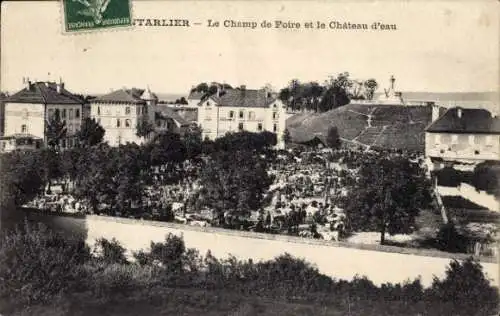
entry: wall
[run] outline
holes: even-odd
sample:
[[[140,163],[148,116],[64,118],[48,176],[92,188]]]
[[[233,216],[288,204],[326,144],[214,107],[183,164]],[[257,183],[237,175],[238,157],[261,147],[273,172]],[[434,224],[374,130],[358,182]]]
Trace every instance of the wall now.
[[[140,144],[144,143],[144,138],[136,136],[136,128],[138,121],[142,115],[142,111],[145,105],[140,105],[132,104],[96,102],[91,104],[91,118],[95,118],[105,130],[104,141],[109,143],[109,145],[114,146],[128,142]],[[120,127],[117,127],[117,120],[120,119]],[[149,119],[151,123],[154,124],[154,120]],[[148,111],[148,118],[152,111]],[[129,108],[129,113],[126,112],[126,108]],[[126,125],[128,119],[129,126]]]
[[[447,159],[461,159],[459,158],[478,160],[499,160],[500,154],[500,135],[466,134],[454,134],[457,138],[457,143],[452,145],[452,134],[446,133],[427,133],[425,134],[426,140],[425,148],[427,157],[439,157]],[[436,134],[439,139],[438,141],[436,138]]]
[[[437,189],[441,196],[460,196],[488,209],[494,211],[500,211],[500,201],[497,200],[494,195],[491,195],[484,191],[480,191],[470,185],[465,183],[461,183],[461,185],[457,187],[452,187],[438,186]]]
[[[365,275],[376,284],[388,282],[401,282],[421,276],[424,286],[430,285],[434,276],[443,277],[451,258],[464,259],[465,255],[456,255],[435,251],[427,251],[386,246],[350,245],[278,235],[270,235],[210,228],[197,228],[177,224],[96,216],[88,216],[84,218],[78,218],[42,215],[38,213],[31,213],[30,217],[34,220],[43,222],[68,232],[77,232],[83,234],[91,246],[97,238],[103,237],[107,239],[116,238],[129,252],[148,248],[151,241],[163,241],[168,233],[183,235],[187,247],[196,248],[204,255],[208,249],[217,257],[225,257],[230,253],[241,259],[266,260],[287,252],[297,257],[301,257],[316,265],[321,272],[335,278],[352,279],[356,274]],[[484,257],[481,261],[485,271],[494,284],[498,284],[498,267],[495,260]]]
[[[282,136],[285,129],[287,116],[286,113],[286,108],[280,100],[276,100],[267,107],[228,107],[230,106],[219,107],[211,98],[202,103],[198,112],[198,123],[202,128],[202,136],[204,139],[207,135],[211,140],[223,136],[228,132],[239,132],[239,123],[244,123],[244,130],[255,133],[259,132],[257,124],[262,123],[262,131],[266,131],[275,132],[277,135],[277,148],[284,148],[284,144]],[[253,111],[254,119],[250,119],[249,113]],[[239,115],[240,111],[243,111],[243,119]],[[233,117],[230,118],[230,111],[233,111]],[[276,112],[276,117],[273,119],[273,112]],[[278,130],[274,131],[274,123]]]
[[[27,127],[27,133],[31,134],[40,138],[44,139],[45,121],[45,112],[44,114],[45,107],[43,104],[17,103],[5,102],[4,135],[9,135],[21,133],[21,127],[24,123]]]

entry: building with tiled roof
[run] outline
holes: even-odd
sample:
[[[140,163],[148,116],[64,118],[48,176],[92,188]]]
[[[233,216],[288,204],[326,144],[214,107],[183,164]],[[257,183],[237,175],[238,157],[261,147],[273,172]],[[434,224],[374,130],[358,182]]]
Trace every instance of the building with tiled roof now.
[[[433,160],[442,160],[469,161],[500,160],[500,118],[487,110],[476,108],[464,108],[456,107],[449,109],[426,128],[426,156]]]
[[[134,88],[128,89],[123,88],[98,97],[90,101],[90,116],[96,120],[105,130],[104,141],[107,141],[111,146],[115,146],[129,142],[140,144],[144,143],[147,139],[136,135],[137,129],[137,125],[146,122],[153,126],[155,121],[155,109],[158,101],[155,95],[148,90]]]
[[[158,105],[155,110],[155,129],[157,132],[166,131],[179,134],[183,136],[190,127],[191,123],[178,114],[174,109],[166,105]]]
[[[187,106],[190,107],[196,108],[206,94],[207,93],[195,91],[191,91],[188,96],[187,100],[188,104]]]
[[[254,90],[241,86],[240,88],[234,89],[219,89],[216,93],[201,100],[198,104],[198,124],[202,129],[202,134],[204,138],[213,139],[227,134],[225,133],[242,131],[257,132],[268,131],[276,133],[279,147],[283,147],[282,135],[285,129],[286,112],[286,108],[280,100],[270,91],[264,89]]]
[[[6,136],[22,134],[31,135],[35,138],[46,140],[46,130],[52,119],[57,117],[61,120],[66,122],[66,136],[60,140],[60,148],[72,147],[76,143],[75,135],[80,129],[83,117],[83,109],[86,101],[81,97],[67,90],[63,82],[35,82],[25,79],[23,83],[24,88],[5,99],[4,134]]]

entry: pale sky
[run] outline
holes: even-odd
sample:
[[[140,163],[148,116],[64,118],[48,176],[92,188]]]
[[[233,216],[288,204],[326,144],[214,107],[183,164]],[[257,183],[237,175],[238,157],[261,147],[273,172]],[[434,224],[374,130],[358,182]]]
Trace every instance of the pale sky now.
[[[244,1],[240,2],[192,1],[137,1],[133,3],[134,18],[180,18],[204,24],[188,28],[156,27],[128,29],[73,35],[63,35],[60,2],[52,2],[2,2],[1,22],[1,91],[14,92],[22,88],[22,78],[26,76],[33,80],[57,80],[62,77],[70,91],[81,93],[103,93],[123,87],[150,87],[152,91],[160,93],[185,93],[196,83],[208,81],[224,81],[236,86],[244,84],[249,88],[258,88],[269,82],[276,88],[282,88],[291,79],[322,82],[329,76],[345,71],[350,72],[352,77],[361,79],[376,78],[382,88],[387,87],[389,75],[395,74],[397,90],[442,92],[497,91],[499,84],[499,1],[409,2],[356,2]],[[257,21],[292,20],[303,24],[300,30],[280,29],[263,29],[207,28],[207,19]],[[378,21],[397,25],[397,31],[354,31],[303,29],[304,22],[317,20],[325,22],[333,21],[371,24]]]

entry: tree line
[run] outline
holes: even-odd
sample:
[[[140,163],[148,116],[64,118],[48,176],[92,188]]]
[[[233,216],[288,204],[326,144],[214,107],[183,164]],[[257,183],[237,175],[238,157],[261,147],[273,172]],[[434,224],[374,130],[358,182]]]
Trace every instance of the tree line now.
[[[288,108],[294,111],[306,111],[323,112],[331,110],[347,104],[353,99],[357,100],[362,99],[372,100],[375,92],[378,87],[378,84],[375,79],[370,79],[362,81],[351,79],[349,72],[344,72],[337,75],[336,77],[332,76],[322,84],[315,81],[303,83],[297,79],[292,79],[287,87],[282,88],[279,92],[278,96]]]
[[[60,183],[64,190],[88,202],[94,212],[98,212],[101,204],[110,205],[110,212],[127,213],[134,209],[140,209],[143,204],[146,189],[154,185],[163,185],[183,180],[181,164],[187,161],[196,162],[203,189],[200,200],[205,201],[202,206],[215,208],[221,212],[228,210],[232,212],[248,212],[259,204],[263,193],[271,183],[267,176],[265,160],[259,155],[270,150],[276,143],[276,135],[269,132],[258,133],[242,132],[229,134],[214,141],[206,140],[202,141],[200,131],[194,131],[181,138],[178,134],[167,132],[156,135],[151,141],[141,146],[131,143],[113,147],[101,142],[91,145],[95,140],[92,136],[85,142],[81,142],[79,147],[61,150],[56,146],[51,146],[38,150],[27,152],[11,152],[0,156],[3,174],[1,184],[2,205],[20,206],[41,193],[51,193],[51,187],[54,182]]]
[[[331,76],[322,83],[316,81],[306,82],[302,82],[298,79],[292,79],[287,86],[280,89],[277,93],[278,98],[286,105],[288,109],[295,111],[305,111],[324,112],[347,104],[352,100],[372,100],[379,85],[375,79],[371,78],[364,80],[351,79],[349,72],[343,72],[335,76]],[[222,90],[234,89],[230,84],[214,82],[210,83],[203,82],[193,87],[190,92],[197,92],[203,94],[202,99],[206,98]],[[272,90],[272,88],[268,83],[264,88]]]

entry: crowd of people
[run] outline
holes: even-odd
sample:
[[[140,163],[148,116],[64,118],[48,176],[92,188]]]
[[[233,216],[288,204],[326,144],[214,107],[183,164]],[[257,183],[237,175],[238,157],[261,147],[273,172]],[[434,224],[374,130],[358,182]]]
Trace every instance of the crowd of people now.
[[[370,153],[345,149],[339,150],[312,150],[298,151],[282,151],[268,161],[268,172],[274,180],[263,200],[263,207],[259,210],[255,210],[243,218],[239,215],[237,219],[228,212],[216,215],[213,210],[204,210],[199,200],[201,187],[200,182],[200,174],[203,167],[203,161],[186,161],[179,165],[159,167],[154,170],[152,184],[147,187],[142,205],[136,206],[142,210],[128,214],[101,212],[109,215],[168,221],[205,226],[213,225],[265,232],[284,233],[306,237],[339,240],[348,225],[343,209],[343,204],[348,194],[348,184],[355,179],[357,170]],[[79,200],[69,194],[58,193],[49,195],[43,195],[31,202],[30,205],[40,209],[48,209],[58,212],[83,213],[91,213],[92,211],[85,202]]]

